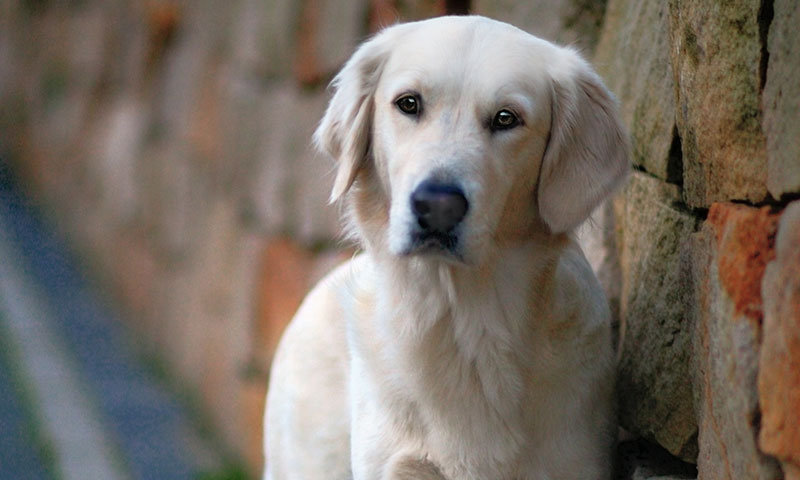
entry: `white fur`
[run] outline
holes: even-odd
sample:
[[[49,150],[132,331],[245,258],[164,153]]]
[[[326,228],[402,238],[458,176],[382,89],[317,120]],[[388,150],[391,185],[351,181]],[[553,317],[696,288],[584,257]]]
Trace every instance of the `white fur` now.
[[[360,47],[333,82],[336,92],[316,134],[316,142],[339,162],[331,199],[345,201],[350,227],[366,252],[328,276],[309,295],[286,332],[274,360],[265,423],[267,480],[318,479],[540,480],[609,478],[614,428],[612,353],[607,302],[571,232],[623,179],[628,167],[627,137],[618,120],[615,103],[591,67],[573,51],[549,43],[502,23],[479,17],[446,17],[391,27]],[[410,238],[415,222],[408,198],[415,187],[430,177],[460,184],[470,207],[458,229],[459,251],[435,254],[415,252]],[[416,120],[396,110],[395,99],[411,90],[422,97],[423,113]],[[491,132],[488,122],[501,109],[512,109],[523,121],[514,129]]]

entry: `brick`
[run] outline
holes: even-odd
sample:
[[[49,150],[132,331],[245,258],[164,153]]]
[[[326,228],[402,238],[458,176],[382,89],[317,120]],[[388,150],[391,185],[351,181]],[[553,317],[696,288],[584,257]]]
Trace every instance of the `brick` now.
[[[337,209],[327,204],[333,178],[331,174],[334,166],[330,159],[316,152],[311,144],[311,135],[323,114],[328,96],[323,92],[312,92],[300,91],[294,85],[282,84],[260,100],[260,106],[253,116],[255,122],[263,129],[260,134],[260,144],[254,148],[255,165],[251,167],[249,177],[241,180],[248,187],[247,199],[255,228],[269,235],[284,234],[291,235],[307,245],[329,244],[340,235],[340,223]]]
[[[299,306],[309,287],[309,271],[311,267],[313,255],[311,251],[286,238],[275,238],[267,241],[261,256],[259,278],[257,288],[255,334],[258,354],[263,360],[263,367],[268,367],[282,333]]]
[[[297,47],[294,58],[294,73],[296,81],[305,85],[313,85],[330,79],[352,54],[358,44],[366,38],[366,29],[369,13],[368,0],[352,0],[345,2],[333,0],[304,0],[298,33]]]
[[[797,27],[800,23],[800,3],[794,0],[774,0],[774,16],[769,26],[768,47],[769,58],[763,95],[764,119],[763,127],[765,132],[768,157],[767,185],[773,197],[778,198],[788,193],[800,193],[800,81],[800,51],[797,47],[800,43],[800,31]]]
[[[604,10],[601,2],[577,2],[570,0],[535,0],[522,2],[513,0],[473,0],[472,13],[486,16],[510,23],[532,34],[563,45],[573,45],[590,55],[593,50],[600,30]]]
[[[710,209],[707,221],[711,224],[715,233],[718,247],[718,272],[721,285],[734,303],[734,315],[746,315],[751,321],[761,324],[762,318],[761,280],[767,263],[774,259],[774,237],[777,226],[778,216],[771,213],[769,207],[757,209],[743,205],[715,204]]]
[[[700,479],[729,479],[778,480],[781,475],[777,462],[761,453],[757,447],[758,419],[757,377],[762,311],[760,282],[766,264],[774,255],[773,241],[778,217],[767,208],[760,209],[741,205],[724,203],[712,205],[708,218],[699,232],[692,237],[691,260],[693,272],[694,296],[691,302],[694,308],[694,390],[699,429],[698,473]]]
[[[697,221],[691,214],[675,205],[680,193],[678,187],[635,171],[615,205],[617,227],[621,233],[619,250],[622,279],[620,309],[623,326],[618,379],[619,415],[623,427],[662,446],[671,453],[687,461],[694,461],[697,452],[696,437],[697,428],[693,405],[691,358],[691,329],[689,306],[691,287],[683,257],[687,240],[695,228]]]
[[[234,75],[241,79],[254,79],[263,80],[278,79],[289,76],[292,72],[292,64],[297,46],[297,27],[300,23],[302,2],[294,0],[245,0],[240,3],[234,21],[234,27],[231,32],[233,39],[231,43]]]
[[[242,407],[239,411],[237,420],[242,427],[242,448],[243,458],[251,473],[253,478],[259,478],[262,474],[264,465],[263,420],[266,402],[267,384],[267,378],[248,378],[239,392]]]
[[[595,65],[609,88],[619,98],[621,118],[631,133],[632,162],[656,177],[676,183],[681,183],[681,159],[677,147],[677,133],[674,128],[675,118],[675,100],[672,70],[669,53],[668,2],[641,2],[633,0],[611,0],[607,8],[604,26],[594,58]]]
[[[766,181],[767,163],[764,137],[761,128],[760,86],[761,50],[758,1],[742,0],[709,3],[703,0],[671,0],[669,4],[670,30],[670,48],[676,96],[676,118],[683,155],[683,182],[685,203],[693,207],[707,207],[714,202],[736,200],[759,202],[767,198]]]
[[[776,457],[782,461],[788,478],[799,478],[800,468],[800,250],[800,202],[794,202],[786,208],[781,218],[775,245],[775,258],[767,265],[762,284],[764,321],[758,380],[758,393],[762,412],[759,444],[763,451]]]
[[[352,253],[347,250],[332,249],[327,251],[317,252],[290,238],[277,236],[267,239],[262,249],[256,292],[255,351],[263,368],[268,367],[276,347],[286,326],[292,318],[309,290],[326,274],[349,257]]]

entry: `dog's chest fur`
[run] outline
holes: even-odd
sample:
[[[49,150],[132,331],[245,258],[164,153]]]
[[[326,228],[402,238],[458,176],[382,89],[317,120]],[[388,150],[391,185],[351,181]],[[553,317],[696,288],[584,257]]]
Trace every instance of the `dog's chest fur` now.
[[[521,456],[530,442],[532,384],[552,372],[552,347],[546,335],[548,305],[539,300],[550,296],[540,290],[548,282],[537,282],[537,277],[548,275],[548,259],[533,261],[522,249],[495,263],[491,271],[460,271],[430,261],[414,259],[380,266],[384,276],[375,277],[375,292],[394,292],[394,296],[375,296],[375,311],[384,313],[358,323],[351,336],[366,361],[368,373],[364,380],[380,379],[372,388],[376,389],[393,424],[422,445],[425,454],[438,464],[448,478],[515,478]],[[382,288],[381,282],[394,282],[394,288]],[[376,343],[362,344],[364,338],[378,339]]]

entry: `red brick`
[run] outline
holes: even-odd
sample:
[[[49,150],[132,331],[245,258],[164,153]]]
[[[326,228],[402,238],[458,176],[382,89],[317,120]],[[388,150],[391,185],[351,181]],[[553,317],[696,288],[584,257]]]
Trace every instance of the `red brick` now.
[[[800,397],[800,202],[795,202],[785,210],[777,237],[776,259],[768,265],[764,280],[764,323],[758,382],[759,396],[762,412],[762,419],[759,443],[763,451],[777,457],[784,462],[784,470],[788,478],[800,478]]]
[[[312,264],[312,252],[299,246],[287,238],[278,238],[267,241],[261,260],[260,276],[257,293],[256,343],[266,356],[258,355],[262,358],[271,359],[283,331],[299,306],[308,289],[309,274]]]
[[[316,47],[318,30],[317,26],[320,20],[319,13],[318,0],[305,0],[303,6],[298,30],[296,51],[294,61],[294,74],[295,78],[300,84],[307,85],[312,85],[321,81],[324,73],[319,64]]]
[[[350,0],[346,2],[339,2],[335,0],[304,0],[302,4],[293,68],[295,80],[303,85],[312,86],[326,81],[336,73],[356,49],[358,43],[364,40],[367,33],[367,22],[370,6],[368,0]]]
[[[264,460],[263,449],[263,419],[267,387],[266,382],[245,381],[239,393],[241,405],[238,422],[243,428],[244,439],[243,443],[243,459],[253,474],[253,478],[258,478],[263,469]]]
[[[386,27],[394,24],[398,22],[400,18],[397,8],[397,0],[372,0],[370,3],[370,11],[369,20],[370,32],[377,32]]]
[[[762,307],[761,282],[766,265],[774,258],[774,240],[779,214],[771,213],[769,207],[757,209],[743,205],[724,203],[716,203],[711,206],[707,221],[715,227],[719,259],[718,263],[720,282],[734,303],[736,313],[745,315],[752,320],[760,324],[763,317]]]
[[[334,250],[318,253],[302,246],[288,238],[277,237],[268,240],[262,254],[260,271],[256,294],[255,346],[259,357],[267,362],[271,359],[276,347],[285,328],[294,315],[308,291],[327,273],[352,255],[349,251]]]
[[[148,49],[146,59],[146,63],[149,70],[156,67],[174,38],[179,26],[182,17],[180,8],[177,4],[171,1],[155,0],[149,0],[144,6],[147,27],[148,29]]]
[[[413,21],[447,14],[446,3],[444,0],[372,0],[370,3],[370,32],[376,32],[386,27],[402,21]]]

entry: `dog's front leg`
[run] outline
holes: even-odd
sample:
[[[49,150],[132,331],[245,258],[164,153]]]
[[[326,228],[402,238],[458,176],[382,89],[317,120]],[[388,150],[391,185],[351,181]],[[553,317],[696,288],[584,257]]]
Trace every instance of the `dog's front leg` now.
[[[437,467],[432,463],[425,459],[404,453],[394,455],[390,460],[383,474],[382,480],[446,480]]]

